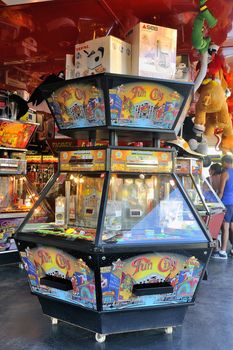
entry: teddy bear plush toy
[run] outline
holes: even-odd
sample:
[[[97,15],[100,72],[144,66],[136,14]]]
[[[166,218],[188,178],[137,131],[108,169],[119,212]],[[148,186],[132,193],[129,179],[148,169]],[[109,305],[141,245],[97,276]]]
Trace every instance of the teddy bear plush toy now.
[[[223,135],[227,136],[232,134],[232,128],[231,117],[228,111],[228,107],[226,99],[227,98],[226,93],[221,83],[215,80],[211,80],[206,84],[202,85],[199,91],[200,95],[198,100],[196,104],[196,110],[194,122],[195,126],[200,126],[208,137],[208,135],[213,135],[215,128],[223,128]]]
[[[199,93],[199,98],[196,104],[196,109],[195,114],[193,131],[195,135],[189,141],[190,149],[197,150],[200,144],[206,144],[205,151],[206,154],[207,144],[206,137],[213,135],[216,128],[222,129],[222,135],[225,137],[233,134],[231,116],[228,111],[228,105],[226,100],[229,94],[227,83],[224,77],[224,72],[225,68],[224,64],[224,60],[220,55],[216,54],[213,60],[209,63],[206,77],[198,91]],[[209,47],[208,53],[212,58],[211,50],[215,45]]]

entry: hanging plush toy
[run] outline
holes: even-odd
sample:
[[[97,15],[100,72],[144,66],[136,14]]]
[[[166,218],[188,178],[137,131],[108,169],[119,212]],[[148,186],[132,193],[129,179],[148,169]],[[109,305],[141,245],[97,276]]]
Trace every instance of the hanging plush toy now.
[[[229,93],[228,86],[224,76],[225,66],[224,59],[219,55],[215,53],[214,59],[210,61],[206,77],[198,91],[200,95],[196,105],[196,110],[193,130],[197,136],[190,140],[190,147],[194,150],[196,150],[198,146],[198,140],[205,135],[210,136],[214,134],[216,128],[222,129],[222,133],[224,137],[233,134],[231,116],[228,111],[228,107],[226,99]],[[211,53],[211,56],[209,51],[209,56],[213,57]]]
[[[211,40],[210,36],[205,37],[204,34],[204,26],[205,20],[207,23],[209,28],[213,28],[217,23],[217,22],[216,18],[212,15],[208,8],[206,4],[207,0],[200,0],[200,10],[199,14],[195,17],[194,24],[192,34],[192,43],[194,48],[198,50],[200,54],[204,54],[208,50]]]
[[[194,92],[196,92],[200,86],[206,74],[208,61],[208,51],[211,40],[210,36],[205,36],[205,24],[206,22],[209,28],[213,28],[217,23],[216,19],[209,10],[206,4],[207,0],[200,0],[199,4],[200,8],[200,13],[195,17],[194,24],[192,34],[192,42],[193,46],[200,54],[200,70],[195,82],[194,88]]]
[[[209,36],[205,36],[204,29],[205,22],[209,28],[213,28],[217,24],[217,20],[211,13],[208,9],[206,4],[207,0],[200,0],[199,4],[200,6],[200,12],[196,17],[194,23],[192,35],[192,42],[193,46],[200,54],[200,67],[199,73],[195,81],[194,92],[198,90],[202,83],[202,82],[206,75],[208,63],[209,54],[208,50],[210,45],[211,39]],[[192,136],[189,140],[189,144],[191,149],[204,154],[207,154],[208,150],[208,146],[205,138],[203,134],[205,129],[204,125],[195,121],[195,125],[193,125],[192,130]],[[190,122],[193,123],[193,122],[190,118]]]
[[[189,144],[192,149],[205,154],[208,152],[208,146],[206,136],[213,135],[214,131],[217,127],[222,129],[223,135],[228,136],[232,134],[232,127],[231,118],[228,112],[228,108],[226,100],[228,94],[227,83],[224,77],[226,70],[226,65],[223,57],[218,52],[219,48],[215,43],[210,44],[211,41],[209,37],[203,37],[204,23],[205,20],[210,28],[216,25],[217,21],[209,11],[206,5],[206,1],[202,1],[200,1],[200,13],[195,19],[192,37],[193,45],[200,53],[202,56],[200,71],[202,71],[201,77],[203,81],[200,81],[200,72],[198,76],[199,80],[194,83],[200,95],[196,105],[196,109],[194,121],[193,132],[194,137],[189,140]],[[205,71],[205,79],[203,79],[203,73]],[[204,62],[204,70],[203,69],[203,60]]]
[[[207,141],[204,135],[203,136],[203,131],[202,129],[198,130],[198,128],[194,128],[194,121],[195,115],[191,115],[186,117],[184,122],[183,129],[183,135],[184,139],[188,141],[189,145],[192,150],[202,154],[203,155],[207,155],[208,153],[208,148]]]

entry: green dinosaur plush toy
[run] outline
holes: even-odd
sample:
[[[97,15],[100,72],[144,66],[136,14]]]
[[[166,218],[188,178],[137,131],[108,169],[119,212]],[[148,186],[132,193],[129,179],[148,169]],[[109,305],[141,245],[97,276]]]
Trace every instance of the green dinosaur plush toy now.
[[[209,28],[213,28],[217,23],[217,20],[208,9],[207,5],[206,4],[207,0],[200,0],[200,10],[199,14],[195,17],[192,35],[192,43],[194,48],[198,50],[201,54],[205,53],[207,51],[211,41],[211,40],[210,36],[204,37],[203,31],[205,20],[207,23]]]
[[[200,3],[200,12],[198,16],[203,19],[207,21],[208,25],[209,28],[213,28],[217,23],[217,20],[212,14],[209,10],[207,6],[205,4],[207,0],[201,0]]]

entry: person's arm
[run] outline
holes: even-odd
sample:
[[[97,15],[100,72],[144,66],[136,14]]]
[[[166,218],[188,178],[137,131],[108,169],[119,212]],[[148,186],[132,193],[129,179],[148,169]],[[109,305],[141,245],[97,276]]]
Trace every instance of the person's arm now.
[[[228,179],[229,179],[229,175],[227,171],[226,171],[222,173],[220,179],[220,184],[219,191],[218,195],[220,199],[222,199],[224,191],[225,186]]]

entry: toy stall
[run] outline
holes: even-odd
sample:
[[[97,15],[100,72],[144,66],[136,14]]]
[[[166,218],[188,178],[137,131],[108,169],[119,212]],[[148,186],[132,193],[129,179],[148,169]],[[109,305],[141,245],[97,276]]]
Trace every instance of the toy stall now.
[[[108,334],[158,328],[164,329],[166,333],[172,333],[173,328],[182,324],[187,308],[194,303],[199,285],[203,277],[212,249],[212,240],[195,207],[183,188],[175,172],[175,150],[154,147],[160,138],[169,139],[176,137],[186,113],[193,89],[193,84],[166,80],[116,74],[103,73],[96,75],[44,85],[42,89],[59,128],[61,132],[72,137],[89,139],[93,146],[61,151],[59,155],[59,171],[45,187],[39,199],[17,231],[17,243],[28,277],[32,293],[37,296],[44,312],[55,324],[59,320],[71,323],[95,332],[97,342],[103,342]],[[41,223],[34,223],[34,213],[45,200],[52,209],[51,215]],[[151,145],[146,147],[132,147],[124,144],[131,141],[140,140]],[[94,146],[100,140],[105,141],[106,146]]]

